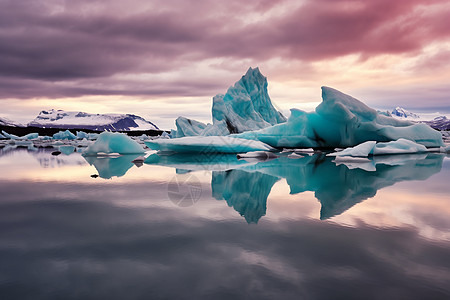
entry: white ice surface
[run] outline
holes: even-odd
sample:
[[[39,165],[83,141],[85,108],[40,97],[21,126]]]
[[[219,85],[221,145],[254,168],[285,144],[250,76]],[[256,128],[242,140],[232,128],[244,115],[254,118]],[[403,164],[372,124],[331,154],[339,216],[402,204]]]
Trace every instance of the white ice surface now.
[[[194,137],[187,137],[172,139],[158,139],[150,141],[146,141],[145,144],[151,149],[166,152],[189,153],[198,152],[206,154],[213,153],[242,153],[252,151],[273,151],[273,148],[261,142],[257,141],[235,138],[227,136],[196,136]]]
[[[108,132],[104,132],[99,135],[97,139],[93,144],[89,145],[85,151],[83,151],[83,155],[87,155],[110,154],[114,153],[123,154],[129,154],[144,153],[144,149],[137,142],[133,140],[125,134]]]

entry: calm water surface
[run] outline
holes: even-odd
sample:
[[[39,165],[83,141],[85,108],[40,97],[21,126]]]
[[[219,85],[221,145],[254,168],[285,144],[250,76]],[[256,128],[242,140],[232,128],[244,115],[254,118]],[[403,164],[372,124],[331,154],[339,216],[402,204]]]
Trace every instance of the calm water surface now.
[[[135,156],[112,158],[83,157],[71,149],[58,156],[51,155],[51,151],[3,148],[0,155],[0,299],[450,299],[450,157],[438,154],[381,157],[364,164],[336,164],[329,158],[319,155],[292,158],[285,156],[269,161],[238,161],[235,156],[213,155],[181,156],[164,156],[150,155],[140,167],[131,163]]]

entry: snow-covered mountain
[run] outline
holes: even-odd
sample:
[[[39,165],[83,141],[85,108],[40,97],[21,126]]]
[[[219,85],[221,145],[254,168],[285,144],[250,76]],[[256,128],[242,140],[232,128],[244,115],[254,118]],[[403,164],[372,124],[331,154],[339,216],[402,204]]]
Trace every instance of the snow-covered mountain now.
[[[27,125],[30,126],[45,128],[81,129],[88,129],[101,131],[105,130],[114,131],[141,130],[160,130],[157,126],[141,117],[130,114],[92,114],[84,112],[76,112],[50,109],[52,110],[41,111],[37,117]]]
[[[18,123],[6,118],[0,117],[0,125],[3,126],[21,127],[24,127],[24,125]]]
[[[450,130],[450,119],[448,116],[438,113],[439,112],[433,113],[414,113],[400,107],[397,107],[389,114],[393,117],[403,119],[407,119],[416,122],[424,123],[435,129],[443,131]]]
[[[437,129],[441,131],[449,131],[450,129],[450,119],[449,119],[445,116],[441,116],[437,117],[432,120],[422,122],[428,124],[429,126],[435,129]]]
[[[400,117],[403,118],[416,119],[420,118],[420,116],[414,113],[408,111],[400,107],[396,107],[391,113],[392,116]]]

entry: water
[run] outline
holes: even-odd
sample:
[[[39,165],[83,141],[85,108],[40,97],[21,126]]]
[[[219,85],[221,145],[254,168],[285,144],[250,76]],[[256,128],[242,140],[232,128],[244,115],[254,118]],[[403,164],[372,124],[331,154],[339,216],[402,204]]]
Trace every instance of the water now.
[[[439,154],[382,157],[363,165],[337,165],[330,159],[318,154],[295,159],[285,157],[263,162],[238,161],[234,156],[213,155],[160,157],[152,154],[140,168],[131,163],[135,156],[112,158],[84,158],[77,153],[52,156],[49,150],[3,149],[0,154],[0,299],[445,299],[450,298],[450,158]]]

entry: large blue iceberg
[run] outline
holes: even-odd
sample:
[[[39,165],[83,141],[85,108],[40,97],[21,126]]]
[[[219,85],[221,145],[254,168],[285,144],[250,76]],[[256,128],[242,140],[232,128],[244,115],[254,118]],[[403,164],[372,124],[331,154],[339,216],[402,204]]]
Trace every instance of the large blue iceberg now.
[[[268,87],[267,78],[261,74],[258,68],[249,68],[246,74],[229,89],[225,95],[219,94],[213,98],[212,113],[213,124],[207,124],[181,117],[176,120],[177,131],[176,132],[176,137],[202,135],[211,136],[226,135],[265,128],[273,125],[285,122],[286,118],[278,111],[274,107],[268,94],[267,85]]]
[[[352,147],[368,141],[387,142],[405,139],[427,147],[440,147],[444,146],[441,134],[424,123],[415,123],[405,120],[400,120],[380,113],[354,98],[330,87],[322,87],[322,103],[316,107],[315,112],[306,112],[299,109],[291,109],[291,114],[286,123],[284,116],[274,108],[267,92],[267,80],[260,72],[258,68],[250,68],[247,72],[234,86],[230,87],[225,95],[216,95],[213,100],[212,114],[213,124],[207,124],[182,117],[176,120],[177,129],[171,136],[177,138],[189,136],[228,136],[243,139],[259,141],[277,149],[288,148],[319,148]],[[182,148],[184,141],[176,139],[158,142],[159,147],[164,148],[163,143],[170,144],[171,149]],[[203,151],[203,147],[198,147],[197,151]]]
[[[291,109],[291,115],[286,123],[276,125],[260,130],[241,133],[233,136],[246,139],[259,140],[276,148],[317,148],[348,147],[357,145],[367,141],[387,142],[403,138],[428,147],[438,147],[443,146],[442,136],[439,132],[424,124],[418,124],[385,116],[380,114],[357,99],[329,87],[322,87],[322,94],[323,102],[312,112],[308,113],[297,109]]]

